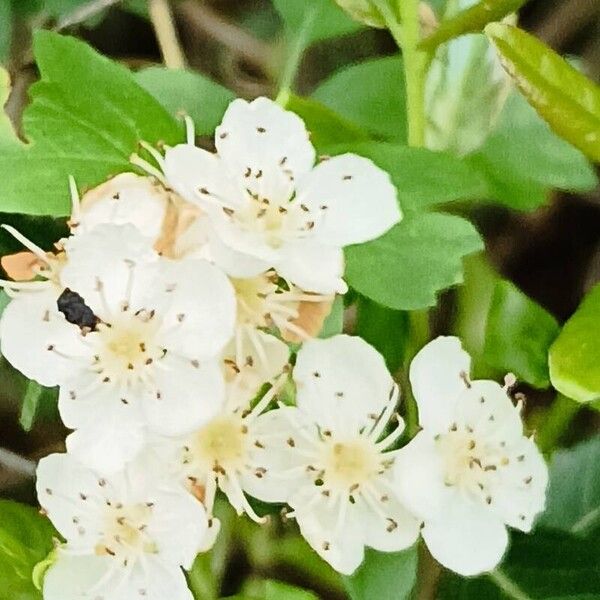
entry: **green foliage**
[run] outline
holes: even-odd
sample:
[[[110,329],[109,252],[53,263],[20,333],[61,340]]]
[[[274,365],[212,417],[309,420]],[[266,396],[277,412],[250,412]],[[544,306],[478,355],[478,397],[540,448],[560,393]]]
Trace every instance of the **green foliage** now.
[[[355,333],[364,339],[375,348],[384,356],[387,366],[391,373],[395,373],[402,364],[408,339],[409,327],[409,318],[408,313],[401,311],[395,311],[380,305],[364,297],[359,297],[357,304],[357,309]]]
[[[265,600],[317,600],[317,597],[311,592],[276,581],[267,581],[265,587]]]
[[[58,388],[45,388],[33,380],[28,381],[24,397],[20,418],[20,424],[25,431],[30,431],[33,427],[37,419],[38,415],[47,414],[50,412],[56,412],[58,396]]]
[[[334,0],[306,0],[301,2],[285,0],[274,0],[274,5],[284,22],[286,31],[286,36],[291,39],[301,37],[305,48],[312,43],[329,38],[343,35],[358,30],[361,26],[348,17],[344,11],[335,4]]]
[[[339,294],[334,301],[331,310],[324,323],[319,336],[321,338],[327,338],[342,333],[344,322],[344,297]]]
[[[394,56],[383,58],[373,59],[343,68],[336,72],[313,92],[313,97],[344,117],[363,128],[376,137],[405,143],[407,133],[404,71],[401,59]]]
[[[136,82],[153,95],[173,116],[181,117],[181,113],[189,115],[193,119],[197,135],[211,135],[221,120],[228,105],[236,97],[232,92],[208,78],[192,71],[170,69],[158,66],[154,66],[142,70],[135,74]]]
[[[568,143],[556,136],[520,95],[515,93],[508,100],[500,116],[498,124],[482,148],[468,159],[488,180],[490,198],[517,210],[533,210],[547,201],[550,188],[583,192],[591,190],[597,185],[597,177],[585,157]]]
[[[383,553],[367,548],[365,559],[363,563],[352,576],[343,578],[351,600],[408,600],[417,580],[418,549],[416,545],[404,551],[391,553]]]
[[[499,52],[505,69],[513,78],[529,102],[557,133],[594,160],[600,161],[600,88],[588,79],[557,54],[534,37],[515,27],[496,23],[486,27],[486,33]]]
[[[0,179],[0,210],[33,214],[64,215],[69,212],[68,175],[73,175],[80,187],[98,184],[108,176],[132,169],[129,158],[138,148],[138,141],[175,143],[181,139],[181,127],[154,98],[136,83],[131,73],[98,54],[85,44],[74,39],[47,32],[38,32],[35,37],[34,50],[43,79],[31,88],[32,103],[24,113],[24,132],[30,144],[23,144],[13,136],[0,135],[0,169],[12,176]]]
[[[471,223],[459,217],[441,214],[416,214],[406,217],[383,236],[369,243],[348,247],[346,253],[346,279],[351,286],[363,295],[384,306],[397,310],[415,310],[435,305],[438,291],[462,281],[462,257],[483,249],[483,243],[477,231]]]
[[[53,547],[53,538],[55,532],[48,519],[44,518],[33,508],[6,500],[0,500],[0,582],[0,600],[41,600],[42,595],[34,586],[32,578],[33,569],[40,562],[44,560]]]
[[[421,48],[431,50],[452,39],[465,34],[481,32],[488,23],[500,20],[519,9],[528,0],[482,0],[444,21],[437,30],[421,42]]]
[[[555,318],[509,282],[500,279],[495,286],[487,321],[484,357],[487,363],[505,372],[512,372],[520,379],[538,388],[546,388],[550,384],[548,368],[548,349],[558,334],[559,326]]]
[[[12,24],[13,12],[12,5],[10,0],[0,0],[0,64],[5,64],[9,56],[12,33]]]
[[[487,186],[484,177],[469,164],[458,157],[445,153],[435,152],[422,148],[415,148],[383,142],[363,142],[329,148],[332,154],[338,154],[347,151],[353,152],[371,159],[377,165],[388,172],[397,188],[401,206],[406,211],[415,211],[459,200],[472,200],[484,198],[487,194]]]
[[[558,337],[550,349],[549,362],[551,380],[554,387],[566,396],[580,402],[590,402],[600,398],[600,285],[596,285],[587,295],[575,313],[564,326]]]
[[[600,455],[600,436],[596,436],[570,449],[560,450],[553,454],[550,466],[550,483],[547,506],[538,523],[540,526],[567,532],[581,536],[598,535],[600,526],[600,463],[597,459]]]

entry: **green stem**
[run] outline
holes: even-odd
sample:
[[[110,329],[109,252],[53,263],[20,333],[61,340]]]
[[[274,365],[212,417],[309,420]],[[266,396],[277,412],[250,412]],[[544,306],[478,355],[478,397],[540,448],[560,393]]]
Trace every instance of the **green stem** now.
[[[538,430],[536,436],[538,445],[545,454],[551,453],[562,439],[571,423],[581,407],[579,403],[559,393],[548,411],[544,420]]]
[[[513,600],[534,600],[526,593],[503,572],[499,569],[497,569],[487,574],[487,575],[504,593],[509,598]]]

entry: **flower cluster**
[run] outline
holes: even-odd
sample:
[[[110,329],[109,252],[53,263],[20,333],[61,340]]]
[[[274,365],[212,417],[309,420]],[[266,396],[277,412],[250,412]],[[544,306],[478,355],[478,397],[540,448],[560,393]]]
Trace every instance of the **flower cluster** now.
[[[398,413],[399,391],[379,353],[359,338],[343,335],[316,339],[336,293],[345,293],[343,247],[377,238],[402,218],[390,177],[367,159],[349,153],[318,162],[303,121],[263,97],[253,102],[233,101],[215,135],[216,154],[195,147],[191,127],[187,143],[160,152],[147,146],[148,159],[133,158],[150,176],[122,174],[80,197],[72,181],[71,234],[48,254],[7,226],[30,250],[29,280],[5,280],[2,285],[12,298],[0,321],[1,352],[14,367],[43,386],[59,386],[59,413],[69,430],[66,454],[54,454],[39,462],[37,487],[40,504],[63,538],[43,584],[45,600],[192,599],[182,569],[189,569],[198,553],[210,549],[220,530],[212,508],[221,492],[238,513],[262,523],[251,499],[286,505],[313,550],[340,572],[350,574],[362,563],[365,546],[388,552],[408,548],[422,535],[434,557],[458,573],[473,574],[495,567],[507,546],[506,524],[526,531],[544,505],[547,476],[545,464],[532,441],[524,436],[519,411],[504,388],[494,382],[469,380],[469,359],[456,338],[439,338],[425,347],[413,361],[410,376],[423,430],[401,448],[404,425]],[[295,401],[283,403],[283,388],[295,390]]]

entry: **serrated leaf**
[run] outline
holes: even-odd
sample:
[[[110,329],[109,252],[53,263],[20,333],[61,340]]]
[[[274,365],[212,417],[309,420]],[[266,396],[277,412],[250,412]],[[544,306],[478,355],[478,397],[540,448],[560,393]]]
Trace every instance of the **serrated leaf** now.
[[[138,141],[176,143],[182,138],[182,126],[147,92],[137,84],[129,71],[98,54],[83,42],[48,32],[38,32],[35,37],[34,49],[42,79],[31,88],[32,103],[26,110],[23,118],[25,134],[30,143],[24,145],[14,137],[0,137],[0,170],[11,175],[0,179],[0,211],[34,214],[64,215],[69,213],[68,175],[73,175],[80,187],[96,185],[111,175],[133,169],[128,159],[138,148]]]
[[[452,39],[468,33],[477,33],[482,31],[486,25],[492,22],[501,20],[508,15],[517,11],[528,0],[483,0],[458,13],[447,20],[442,22],[436,31],[422,41],[420,45],[421,48],[431,50]]]
[[[482,175],[463,159],[446,153],[382,142],[351,143],[327,148],[329,154],[338,154],[345,152],[353,152],[370,159],[381,168],[388,172],[397,188],[401,207],[406,211],[418,211],[429,207],[459,200],[478,200],[486,197],[488,193],[487,183]]]
[[[597,459],[600,455],[600,436],[596,436],[569,449],[558,450],[552,456],[550,467],[550,484],[546,509],[538,522],[539,526],[560,530],[582,536],[596,535],[600,526],[600,463]]]
[[[41,600],[42,594],[35,588],[32,578],[33,570],[37,563],[44,560],[53,547],[53,537],[57,534],[48,519],[44,518],[34,508],[5,500],[0,500],[0,600]]]
[[[158,66],[154,66],[143,69],[135,74],[136,81],[149,92],[174,116],[178,116],[182,113],[189,115],[194,122],[197,135],[211,135],[221,121],[227,107],[235,97],[234,93],[205,76],[191,71],[170,69]]]
[[[317,41],[350,33],[359,29],[361,25],[352,20],[333,0],[305,0],[301,1],[279,0],[274,0],[274,5],[284,22],[288,37],[293,38],[301,34],[305,47]]]
[[[559,332],[559,325],[554,317],[508,281],[501,280],[496,283],[487,320],[484,355],[485,361],[494,367],[506,372],[513,372],[519,379],[539,388],[546,388],[550,384],[548,368],[548,350]]]
[[[288,95],[285,104],[285,108],[298,114],[305,122],[307,128],[311,134],[311,141],[318,150],[326,149],[337,144],[355,141],[368,140],[369,136],[365,130],[347,120],[322,104],[312,99],[292,95]]]
[[[547,202],[550,188],[576,192],[586,192],[595,188],[598,180],[594,170],[581,152],[554,134],[547,125],[527,103],[519,93],[514,93],[508,100],[500,116],[498,124],[481,149],[466,159],[487,178],[491,198],[516,210],[532,210]]]
[[[418,558],[417,545],[401,552],[385,553],[370,549],[366,549],[365,560],[352,576],[343,578],[351,600],[405,600],[409,598],[416,582]]]
[[[468,221],[456,216],[428,213],[416,213],[405,217],[401,222],[381,237],[365,244],[351,246],[346,249],[346,281],[361,294],[382,305],[397,310],[414,310],[434,306],[439,292],[462,281],[462,257],[483,249],[483,242],[475,227]]]
[[[551,347],[549,357],[550,376],[553,386],[566,396],[582,403],[590,402],[600,399],[600,285],[596,285],[587,295],[575,313],[564,326],[558,337]]]
[[[369,60],[343,68],[336,72],[328,79],[319,85],[313,94],[314,98],[370,133],[384,139],[405,142],[407,133],[404,72],[402,60],[396,57],[388,57]]]
[[[531,35],[515,27],[494,22],[486,28],[486,33],[499,52],[503,65],[530,103],[558,134],[578,148],[593,160],[600,161],[600,87],[588,79],[552,50]]]

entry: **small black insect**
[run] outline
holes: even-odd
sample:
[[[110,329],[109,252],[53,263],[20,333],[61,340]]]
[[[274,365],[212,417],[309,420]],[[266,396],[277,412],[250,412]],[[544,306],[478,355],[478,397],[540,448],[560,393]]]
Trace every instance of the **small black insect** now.
[[[86,304],[84,300],[78,293],[66,288],[59,297],[57,301],[58,310],[64,315],[67,321],[78,326],[83,330],[94,331],[97,325],[100,320]]]

